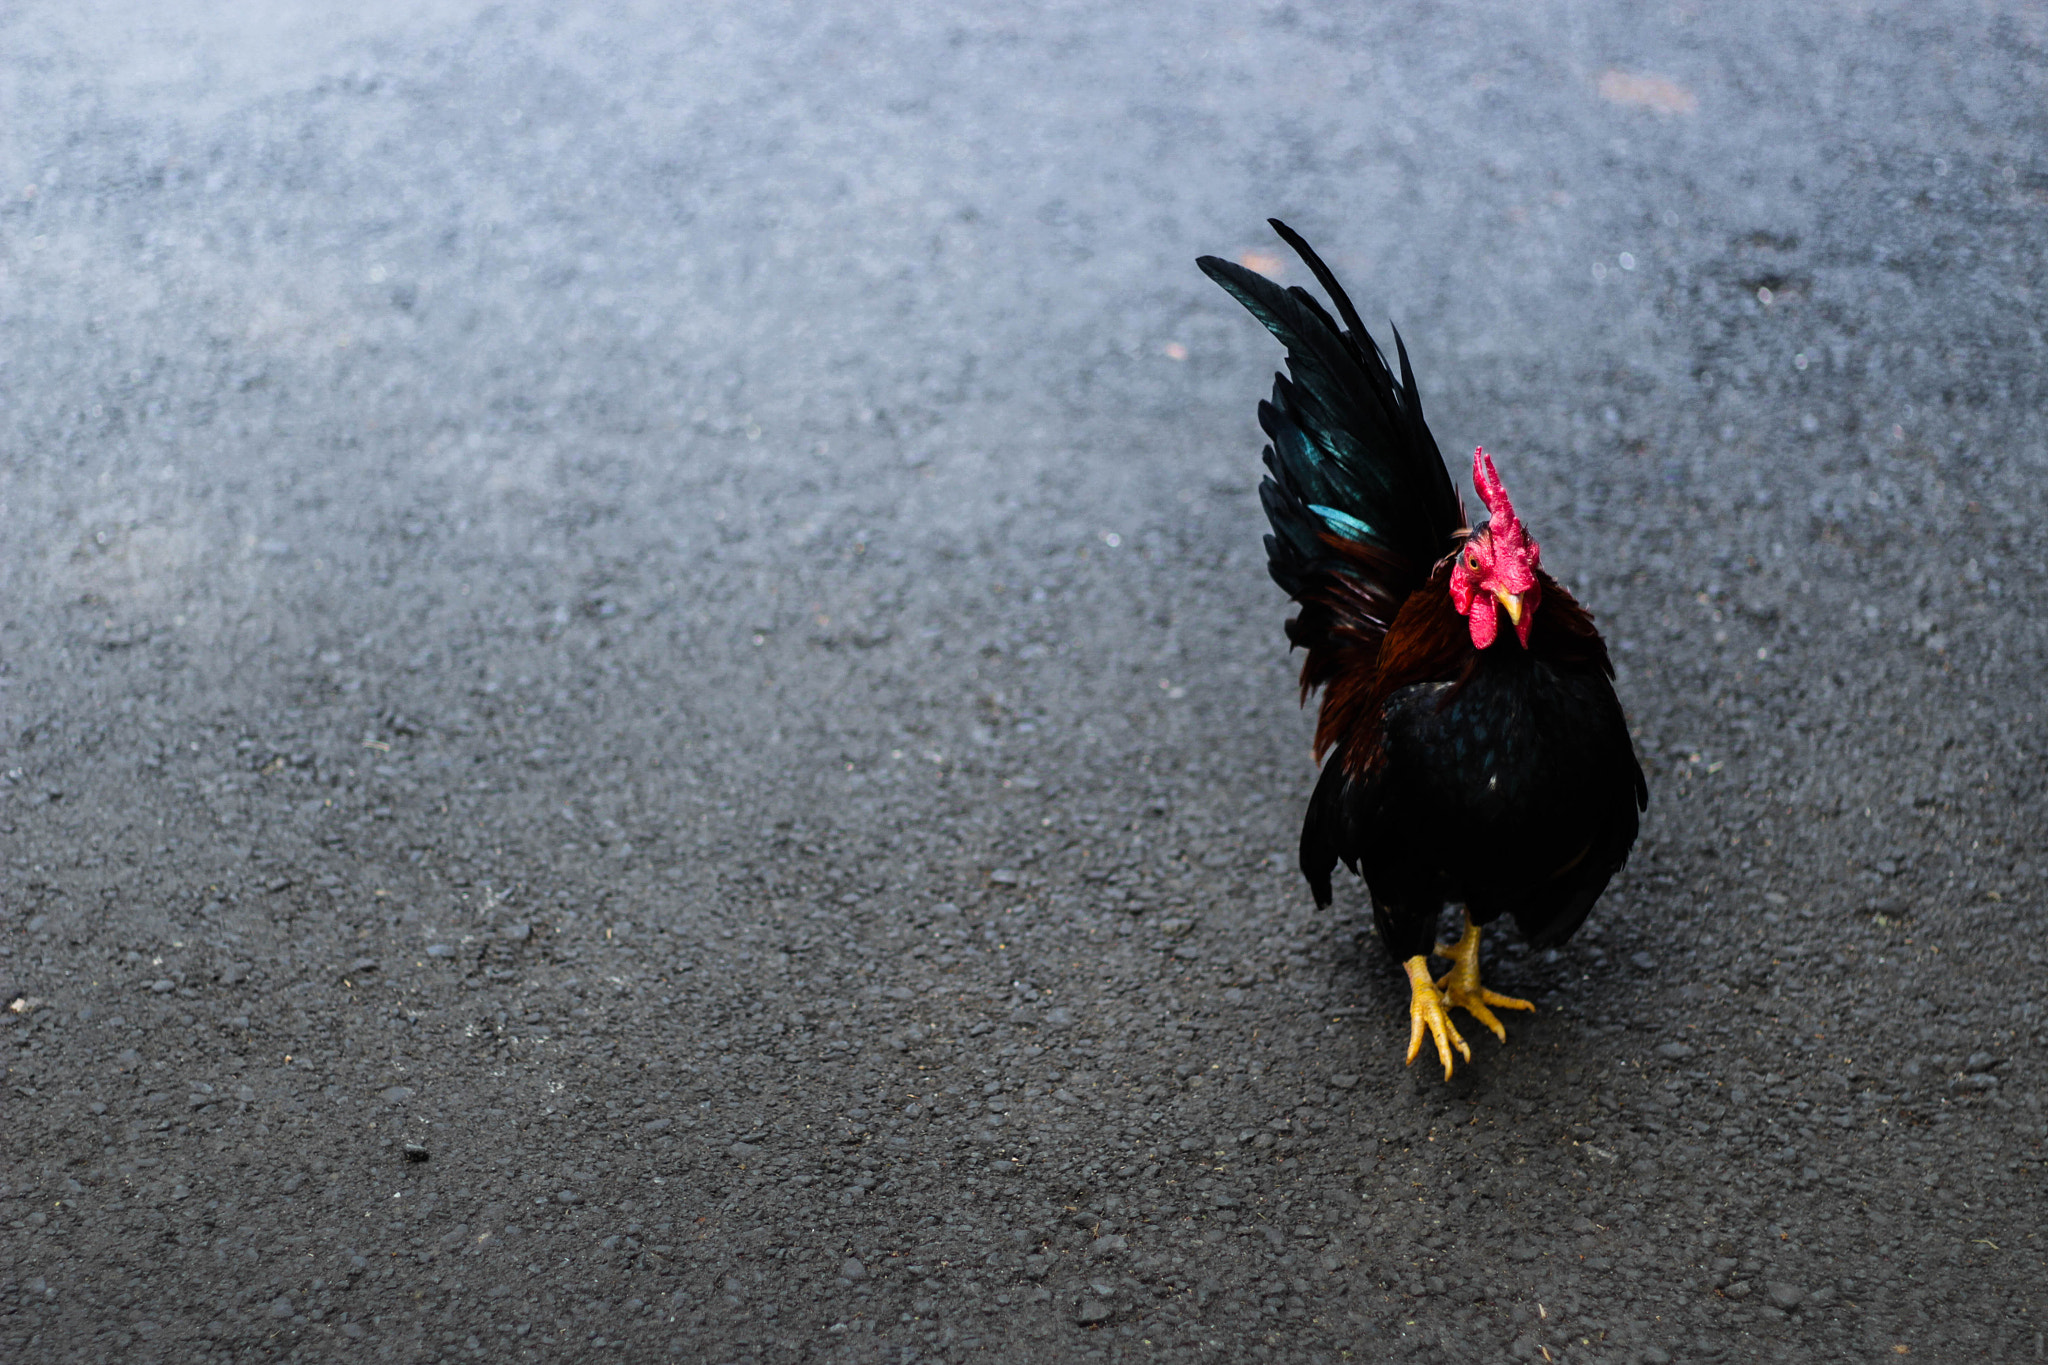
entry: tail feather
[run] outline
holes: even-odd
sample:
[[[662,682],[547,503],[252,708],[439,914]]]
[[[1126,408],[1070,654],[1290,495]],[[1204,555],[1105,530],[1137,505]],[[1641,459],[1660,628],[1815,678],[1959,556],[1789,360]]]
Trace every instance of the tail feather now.
[[[1306,263],[1324,290],[1331,298],[1347,328],[1356,336],[1366,336],[1367,332],[1349,298],[1334,274],[1301,236],[1279,219],[1273,218],[1267,221],[1276,232]]]
[[[1317,906],[1327,908],[1332,900],[1332,874],[1341,856],[1339,850],[1350,847],[1347,827],[1346,793],[1347,781],[1340,762],[1333,760],[1324,767],[1308,806],[1301,833],[1299,852],[1299,868],[1309,883]]]
[[[1198,266],[1245,307],[1287,348],[1287,374],[1276,376],[1272,398],[1258,407],[1259,423],[1271,442],[1263,454],[1269,474],[1259,490],[1273,533],[1266,539],[1269,573],[1304,609],[1289,625],[1289,640],[1310,650],[1302,679],[1306,690],[1352,664],[1368,664],[1401,602],[1426,580],[1434,564],[1454,548],[1466,525],[1462,505],[1425,420],[1405,346],[1395,331],[1398,379],[1333,273],[1296,232],[1273,219],[1274,230],[1298,253],[1332,300],[1342,326],[1307,289],[1287,288],[1232,262],[1204,256]]]

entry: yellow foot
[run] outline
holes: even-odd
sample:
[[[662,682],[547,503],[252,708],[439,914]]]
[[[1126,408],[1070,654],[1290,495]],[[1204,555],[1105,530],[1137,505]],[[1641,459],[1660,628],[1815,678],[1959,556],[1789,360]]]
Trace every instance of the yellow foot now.
[[[1411,1065],[1419,1054],[1426,1031],[1432,1038],[1443,1065],[1446,1081],[1453,1073],[1452,1051],[1454,1047],[1467,1062],[1471,1059],[1470,1048],[1451,1023],[1444,1000],[1431,976],[1425,955],[1417,955],[1403,963],[1411,984],[1411,1034],[1406,1061]]]
[[[1529,1001],[1499,994],[1483,987],[1479,975],[1480,928],[1468,920],[1465,933],[1456,944],[1438,947],[1433,955],[1453,961],[1453,967],[1434,983],[1449,1006],[1464,1009],[1492,1031],[1500,1041],[1506,1042],[1506,1030],[1489,1007],[1534,1011],[1534,1005]]]

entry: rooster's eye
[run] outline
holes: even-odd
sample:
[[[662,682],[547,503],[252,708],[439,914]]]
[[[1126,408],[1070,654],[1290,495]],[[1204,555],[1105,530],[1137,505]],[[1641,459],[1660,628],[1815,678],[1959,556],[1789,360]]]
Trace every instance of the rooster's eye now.
[[[1476,556],[1468,555],[1466,558],[1466,564],[1468,568],[1476,570],[1479,566]]]

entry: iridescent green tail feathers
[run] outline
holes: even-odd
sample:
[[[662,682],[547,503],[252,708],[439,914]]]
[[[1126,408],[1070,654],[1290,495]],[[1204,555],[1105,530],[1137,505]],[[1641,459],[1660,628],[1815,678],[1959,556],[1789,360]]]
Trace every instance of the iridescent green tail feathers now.
[[[1330,270],[1299,235],[1275,219],[1273,228],[1302,258],[1337,308],[1342,326],[1306,288],[1286,288],[1236,263],[1204,256],[1197,265],[1252,313],[1286,347],[1287,375],[1277,375],[1271,401],[1259,405],[1259,422],[1272,443],[1263,454],[1270,475],[1259,490],[1273,532],[1266,539],[1270,574],[1304,610],[1289,626],[1290,640],[1314,653],[1341,629],[1351,646],[1375,646],[1402,602],[1455,546],[1466,525],[1461,503],[1425,420],[1405,348],[1395,331],[1398,379]],[[1321,670],[1312,658],[1303,678]]]

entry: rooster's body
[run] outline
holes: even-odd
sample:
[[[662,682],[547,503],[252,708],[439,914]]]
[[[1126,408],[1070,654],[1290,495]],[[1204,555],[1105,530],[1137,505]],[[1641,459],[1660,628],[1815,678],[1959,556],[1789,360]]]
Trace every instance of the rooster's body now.
[[[1330,902],[1332,869],[1340,861],[1367,880],[1381,940],[1412,983],[1410,1061],[1429,1031],[1449,1076],[1452,1047],[1470,1058],[1444,1007],[1463,1007],[1505,1038],[1489,1007],[1531,1008],[1479,985],[1478,928],[1507,913],[1536,947],[1568,939],[1629,853],[1648,794],[1613,687],[1611,662],[1588,614],[1545,572],[1484,452],[1475,452],[1475,484],[1494,518],[1474,532],[1427,426],[1399,334],[1397,379],[1328,269],[1292,231],[1273,223],[1333,298],[1342,326],[1310,295],[1211,256],[1199,264],[1287,346],[1288,371],[1258,415],[1270,440],[1261,495],[1273,532],[1267,539],[1271,576],[1302,608],[1288,624],[1289,641],[1307,650],[1302,691],[1324,690],[1314,746],[1324,766],[1302,829],[1301,867],[1320,905]],[[1463,904],[1469,925],[1458,945],[1438,949],[1435,924],[1445,903]],[[1455,962],[1441,980],[1427,972],[1432,951]]]

